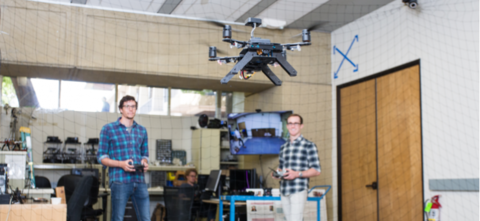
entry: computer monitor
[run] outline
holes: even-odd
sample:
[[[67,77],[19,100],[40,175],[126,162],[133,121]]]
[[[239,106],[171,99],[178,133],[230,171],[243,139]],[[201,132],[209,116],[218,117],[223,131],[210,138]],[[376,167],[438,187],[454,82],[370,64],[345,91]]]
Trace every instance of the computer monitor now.
[[[211,170],[207,183],[205,189],[207,191],[211,191],[215,192],[216,191],[220,180],[221,174],[221,170]]]
[[[200,174],[198,175],[198,179],[197,183],[200,190],[204,190],[206,187],[209,176],[210,175],[206,175]]]
[[[256,188],[256,171],[255,169],[252,169],[248,170],[230,170],[230,193],[243,192],[248,188]]]

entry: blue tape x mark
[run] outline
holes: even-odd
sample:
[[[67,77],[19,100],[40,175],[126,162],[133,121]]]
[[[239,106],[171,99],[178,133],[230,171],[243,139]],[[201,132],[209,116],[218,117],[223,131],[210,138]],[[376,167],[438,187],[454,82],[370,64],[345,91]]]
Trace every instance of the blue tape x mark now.
[[[334,72],[334,79],[336,79],[338,78],[338,74],[340,69],[343,64],[344,61],[346,60],[356,68],[352,71],[354,72],[357,72],[358,70],[358,64],[354,64],[354,62],[352,61],[347,57],[349,52],[351,49],[355,41],[359,42],[358,41],[358,35],[356,35],[352,41],[350,45],[350,46],[345,54],[339,50],[335,45],[333,48],[333,53],[335,56],[335,50],[343,56],[343,58],[336,72]]]

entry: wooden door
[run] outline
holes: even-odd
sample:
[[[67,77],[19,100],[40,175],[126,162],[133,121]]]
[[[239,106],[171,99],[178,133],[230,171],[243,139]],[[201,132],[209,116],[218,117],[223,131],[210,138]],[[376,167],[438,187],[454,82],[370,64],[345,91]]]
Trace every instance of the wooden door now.
[[[379,220],[423,220],[423,195],[421,145],[420,89],[419,78],[419,66],[417,65],[377,78],[377,112],[378,134],[378,164],[379,216]]]
[[[339,165],[340,220],[348,221],[353,220],[423,220],[423,197],[421,131],[420,86],[419,65],[410,65],[371,79],[340,88],[338,93],[339,99]],[[373,182],[377,182],[377,188],[366,187]]]
[[[341,113],[340,115],[341,121],[341,200],[342,220],[370,221],[377,220],[377,191],[371,188],[366,188],[367,184],[377,181],[376,154],[376,136],[375,113],[375,79],[354,85],[341,89],[340,93],[341,99]]]

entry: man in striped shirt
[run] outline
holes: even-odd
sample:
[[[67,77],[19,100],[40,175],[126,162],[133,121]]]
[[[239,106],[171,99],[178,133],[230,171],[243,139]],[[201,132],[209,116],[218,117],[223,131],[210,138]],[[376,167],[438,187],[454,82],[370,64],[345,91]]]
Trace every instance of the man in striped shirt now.
[[[108,167],[111,193],[112,213],[111,221],[123,221],[125,209],[128,199],[131,197],[134,209],[137,215],[138,221],[145,221],[150,220],[150,201],[145,181],[144,174],[148,169],[148,137],[146,129],[134,121],[137,108],[137,103],[134,97],[126,95],[119,101],[119,109],[121,116],[117,121],[107,124],[101,129],[100,136],[99,149],[97,155],[98,161],[102,163],[104,166]],[[142,164],[144,167],[144,172],[136,172],[134,164]]]
[[[309,178],[320,175],[321,169],[316,145],[312,142],[307,140],[300,134],[303,127],[303,118],[297,114],[291,114],[287,120],[287,127],[291,139],[281,146],[279,157],[279,170],[283,170],[284,174],[280,182],[281,200],[284,214],[287,220],[288,221],[302,221],[304,208],[307,199],[307,195]],[[272,178],[277,179],[272,174]]]

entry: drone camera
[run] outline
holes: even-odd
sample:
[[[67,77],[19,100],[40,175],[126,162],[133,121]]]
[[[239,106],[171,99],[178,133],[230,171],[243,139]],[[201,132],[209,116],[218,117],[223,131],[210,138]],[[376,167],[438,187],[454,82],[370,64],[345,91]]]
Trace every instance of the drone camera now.
[[[249,26],[254,27],[254,26],[258,27],[262,24],[262,20],[258,18],[254,18],[250,17],[246,20],[245,25],[245,26]]]
[[[232,30],[230,25],[225,25],[223,29],[223,38],[226,39],[230,39],[232,35]]]
[[[302,41],[305,42],[310,42],[311,40],[310,32],[306,29],[305,28],[302,32]]]
[[[210,47],[209,48],[209,57],[211,58],[215,58],[216,56],[216,47],[212,46]]]
[[[416,0],[402,0],[403,2],[409,6],[409,8],[414,9],[418,6],[418,1]]]

